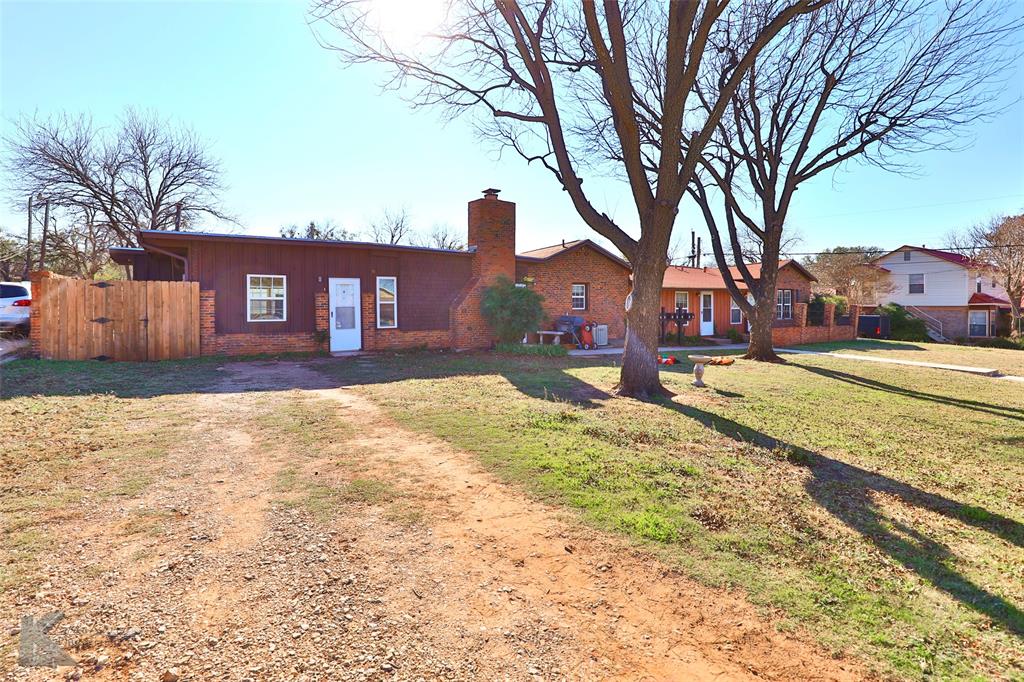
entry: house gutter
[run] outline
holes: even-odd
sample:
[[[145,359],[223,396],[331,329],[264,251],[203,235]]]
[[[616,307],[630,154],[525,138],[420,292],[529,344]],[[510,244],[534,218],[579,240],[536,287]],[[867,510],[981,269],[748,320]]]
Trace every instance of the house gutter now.
[[[144,243],[141,238],[141,234],[138,234],[138,242],[143,249],[158,253],[180,261],[183,265],[183,274],[182,281],[189,281],[189,260],[187,256],[183,256],[159,247],[149,244]]]

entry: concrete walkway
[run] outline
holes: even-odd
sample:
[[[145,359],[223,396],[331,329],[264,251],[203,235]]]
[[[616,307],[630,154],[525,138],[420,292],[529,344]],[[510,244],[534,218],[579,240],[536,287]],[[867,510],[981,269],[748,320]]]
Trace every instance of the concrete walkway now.
[[[946,364],[933,363],[871,356],[818,351],[781,348],[775,351],[779,353],[803,354],[827,356],[850,360],[921,367],[954,371],[989,377],[1002,377],[1001,372],[996,369]]]
[[[709,351],[717,351],[746,350],[747,344],[716,344],[718,345],[696,346],[669,346],[659,347],[658,353],[689,353]],[[590,350],[585,350],[577,349],[568,351],[568,355],[576,357],[603,356],[620,354],[624,351],[622,347],[607,347]]]

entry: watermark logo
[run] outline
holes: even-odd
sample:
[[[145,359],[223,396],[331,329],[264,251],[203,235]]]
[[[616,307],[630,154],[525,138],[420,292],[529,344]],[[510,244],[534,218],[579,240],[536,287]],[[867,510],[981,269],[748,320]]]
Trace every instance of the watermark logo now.
[[[23,616],[21,620],[18,659],[19,666],[30,667],[47,667],[70,666],[76,665],[76,661],[72,658],[59,646],[46,635],[64,616],[62,612],[50,612],[37,619],[30,615]]]

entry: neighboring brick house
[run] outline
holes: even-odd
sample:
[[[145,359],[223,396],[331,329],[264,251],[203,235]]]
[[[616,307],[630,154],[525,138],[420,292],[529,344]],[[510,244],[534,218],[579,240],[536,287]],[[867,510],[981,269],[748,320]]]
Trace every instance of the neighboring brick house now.
[[[923,320],[934,337],[947,339],[995,336],[1008,331],[1010,322],[1009,313],[1010,305],[1006,292],[999,283],[996,274],[986,265],[977,263],[965,255],[941,250],[905,245],[874,260],[873,264],[887,272],[892,289],[881,297],[883,303],[893,302],[903,306],[913,315]]]
[[[515,203],[498,199],[498,190],[489,190],[468,205],[467,247],[464,251],[381,244],[187,232],[141,231],[139,248],[112,248],[114,261],[128,267],[132,280],[192,280],[200,283],[200,337],[202,354],[239,354],[326,349],[338,351],[416,348],[487,348],[494,340],[482,317],[480,306],[483,291],[499,278],[532,277],[532,285],[547,297],[545,307],[552,315],[571,309],[574,283],[587,284],[587,317],[610,325],[612,338],[623,335],[621,310],[628,288],[628,268],[623,261],[587,241],[558,255],[515,254]]]
[[[701,268],[678,266],[669,266],[664,276],[662,294],[662,308],[668,312],[679,308],[694,313],[694,319],[684,328],[683,333],[692,336],[724,336],[730,327],[741,333],[746,333],[746,320],[741,310],[732,299],[721,273],[717,267]],[[776,294],[777,326],[795,325],[797,304],[806,305],[810,300],[812,283],[817,279],[795,260],[780,260]],[[742,291],[747,291],[737,267],[730,268],[733,279]],[[760,263],[754,263],[747,266],[754,278],[760,277]]]
[[[630,275],[631,270],[627,262],[586,238],[524,252],[516,256],[516,281],[530,286],[544,297],[544,309],[550,320],[563,315],[578,315],[609,326],[609,338],[623,338],[625,334],[625,301],[631,289]]]

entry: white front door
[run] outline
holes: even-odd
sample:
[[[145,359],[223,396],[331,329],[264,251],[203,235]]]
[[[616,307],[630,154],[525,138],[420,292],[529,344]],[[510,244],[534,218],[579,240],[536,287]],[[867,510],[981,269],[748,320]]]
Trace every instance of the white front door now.
[[[357,350],[361,348],[360,280],[356,278],[329,278],[330,338],[330,348],[331,352]]]
[[[700,330],[699,332],[701,336],[712,336],[714,333],[713,310],[713,295],[711,291],[701,292],[700,301]]]

